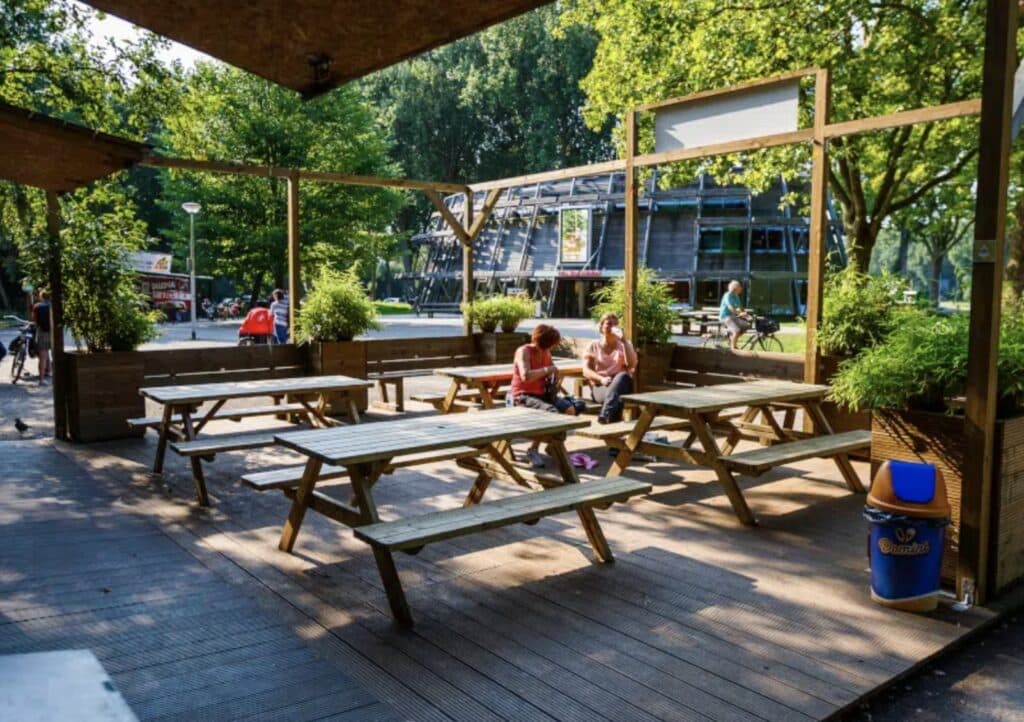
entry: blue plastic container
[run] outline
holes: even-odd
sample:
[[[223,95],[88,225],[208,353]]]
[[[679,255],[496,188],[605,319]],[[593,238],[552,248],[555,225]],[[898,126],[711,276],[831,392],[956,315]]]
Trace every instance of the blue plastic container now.
[[[912,611],[931,611],[938,605],[945,528],[949,523],[950,511],[941,472],[930,464],[890,461],[884,463],[875,476],[864,515],[871,525],[870,539],[871,595],[875,601],[886,606]]]

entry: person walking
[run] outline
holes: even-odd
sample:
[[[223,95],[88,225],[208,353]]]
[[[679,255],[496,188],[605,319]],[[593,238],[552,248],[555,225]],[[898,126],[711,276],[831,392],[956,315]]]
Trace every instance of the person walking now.
[[[39,300],[32,308],[32,320],[35,325],[35,342],[38,364],[39,384],[44,385],[51,372],[50,368],[51,328],[50,305],[48,298],[48,293],[45,289],[39,291]]]
[[[272,294],[273,301],[270,306],[270,310],[274,318],[274,326],[276,339],[279,344],[284,344],[288,342],[289,334],[289,303],[285,296],[284,290],[276,289]]]

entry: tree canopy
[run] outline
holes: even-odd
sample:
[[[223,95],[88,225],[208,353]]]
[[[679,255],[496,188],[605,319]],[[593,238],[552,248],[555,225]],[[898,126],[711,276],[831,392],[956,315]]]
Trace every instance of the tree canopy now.
[[[588,99],[585,116],[592,128],[635,105],[807,67],[832,68],[832,122],[952,102],[979,96],[985,3],[978,0],[829,0],[812,3],[801,0],[579,0],[563,19],[567,27],[592,27],[600,37],[593,67],[582,83]],[[878,233],[889,216],[913,205],[933,188],[962,171],[977,153],[976,120],[965,119],[908,127],[832,141],[829,188],[840,205],[851,263],[866,271]],[[787,147],[749,155],[715,159],[707,165],[715,176],[759,188],[780,175],[796,181],[807,175],[807,147]],[[680,172],[692,177],[692,167],[663,175],[666,183],[677,182]]]
[[[388,159],[386,137],[358,89],[342,87],[313,102],[304,102],[298,95],[226,66],[202,63],[190,75],[179,106],[164,119],[166,130],[159,137],[160,148],[175,156],[237,161],[255,164],[369,175],[399,175]],[[255,298],[268,284],[285,285],[287,274],[286,184],[285,180],[223,174],[171,171],[163,196],[167,214],[177,221],[163,233],[174,240],[178,257],[187,256],[188,220],[179,209],[183,201],[197,201],[204,207],[197,219],[197,266],[201,272],[231,277],[251,285]],[[375,270],[377,259],[391,254],[396,237],[387,230],[403,200],[403,194],[386,189],[304,182],[300,191],[302,265],[311,270],[323,264],[345,269],[358,262],[364,272]]]

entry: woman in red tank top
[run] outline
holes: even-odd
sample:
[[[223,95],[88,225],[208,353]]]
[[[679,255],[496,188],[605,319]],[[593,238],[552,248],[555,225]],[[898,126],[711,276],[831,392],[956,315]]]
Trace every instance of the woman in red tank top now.
[[[560,340],[560,334],[557,329],[545,324],[539,324],[531,334],[531,342],[518,348],[515,354],[512,379],[509,395],[510,404],[556,413],[579,414],[585,407],[582,402],[568,397],[557,396],[558,369],[552,362],[550,351]],[[540,440],[532,442],[527,454],[532,464],[537,467],[545,467],[545,462],[539,451]]]

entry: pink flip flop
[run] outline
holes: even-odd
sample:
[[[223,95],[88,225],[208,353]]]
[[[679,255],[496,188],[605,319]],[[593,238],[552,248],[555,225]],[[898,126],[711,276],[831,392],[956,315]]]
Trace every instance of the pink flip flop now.
[[[585,453],[578,452],[570,454],[569,459],[573,466],[589,470],[595,468],[598,464],[598,462]]]

